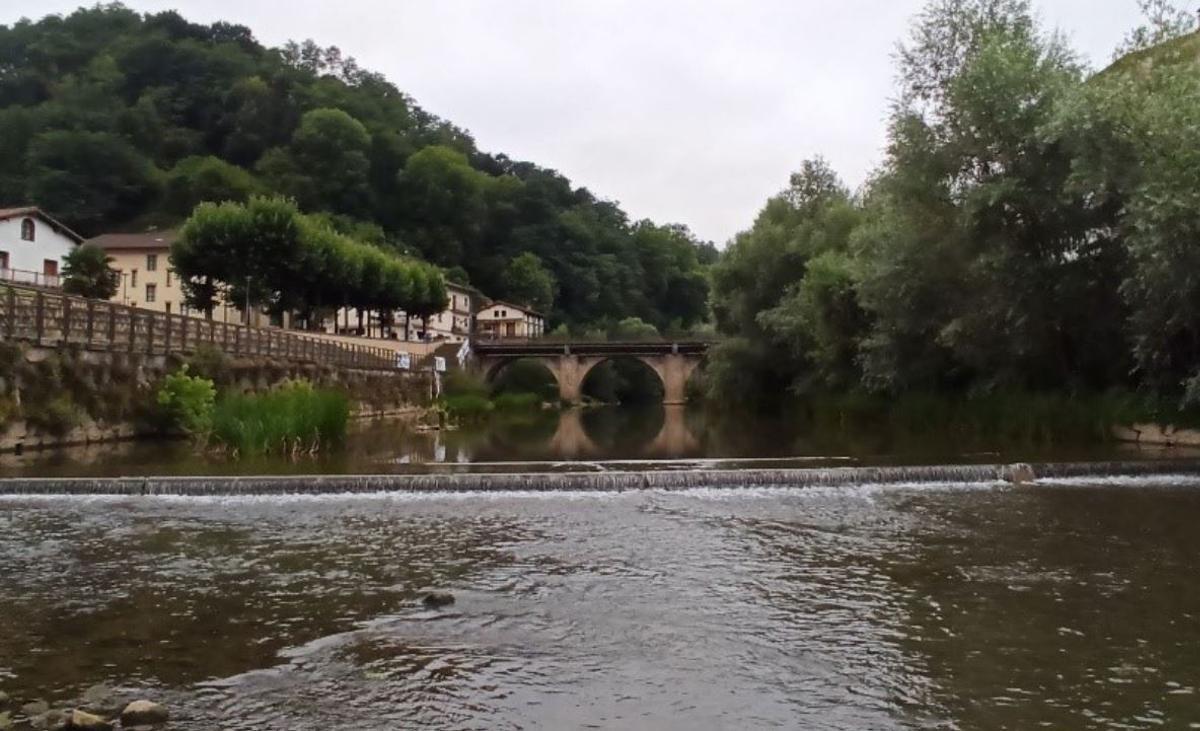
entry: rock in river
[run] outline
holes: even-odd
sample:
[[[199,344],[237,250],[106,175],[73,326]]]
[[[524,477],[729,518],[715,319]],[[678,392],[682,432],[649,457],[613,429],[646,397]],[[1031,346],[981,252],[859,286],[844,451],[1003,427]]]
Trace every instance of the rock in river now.
[[[113,725],[101,717],[76,709],[71,711],[65,728],[78,731],[113,731]]]
[[[455,599],[454,595],[446,592],[431,592],[424,597],[422,601],[426,607],[441,607],[451,605],[455,603]]]
[[[49,704],[45,701],[40,699],[25,703],[21,707],[21,712],[25,715],[31,717],[46,713],[49,709]]]
[[[168,709],[163,705],[146,700],[137,700],[128,704],[120,715],[122,727],[153,725],[165,723],[169,717]]]
[[[30,716],[28,720],[29,726],[34,729],[45,730],[55,730],[63,728],[66,720],[66,714],[58,710],[48,710],[39,714]]]

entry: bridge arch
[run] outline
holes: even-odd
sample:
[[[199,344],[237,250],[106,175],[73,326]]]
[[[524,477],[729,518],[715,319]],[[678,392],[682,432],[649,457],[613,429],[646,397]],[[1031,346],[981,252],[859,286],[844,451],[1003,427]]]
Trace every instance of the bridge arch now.
[[[641,342],[637,343],[569,343],[557,344],[535,341],[515,343],[501,341],[493,343],[475,343],[472,349],[475,367],[484,373],[485,380],[490,383],[507,364],[520,359],[529,358],[541,361],[556,379],[561,400],[570,403],[581,403],[583,382],[592,369],[604,361],[618,357],[633,358],[642,362],[657,375],[663,386],[663,405],[683,404],[686,400],[686,385],[707,352],[708,343]]]

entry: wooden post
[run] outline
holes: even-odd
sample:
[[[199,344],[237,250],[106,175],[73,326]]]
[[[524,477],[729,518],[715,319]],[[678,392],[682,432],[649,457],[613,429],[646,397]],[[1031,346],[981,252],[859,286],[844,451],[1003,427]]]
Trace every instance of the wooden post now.
[[[171,337],[173,314],[167,313],[165,317],[164,330],[164,351],[166,354],[170,354],[171,342]]]
[[[136,340],[136,335],[137,315],[135,310],[131,309],[127,312],[129,319],[128,329],[129,335],[128,350],[131,352],[135,352]]]
[[[35,335],[36,341],[39,345],[42,343],[44,335],[44,295],[41,291],[37,291],[35,297]]]
[[[94,329],[94,300],[89,299],[87,302],[86,319],[86,345],[89,349],[93,343]]]
[[[150,354],[154,354],[154,324],[156,317],[152,314],[148,314],[146,318],[147,326],[147,341],[146,352]]]
[[[71,303],[70,298],[65,296],[61,298],[62,306],[62,317],[61,330],[62,342],[67,343],[70,339],[70,323]]]
[[[6,297],[7,303],[7,308],[6,317],[7,315],[6,329],[7,335],[10,340],[15,338],[16,330],[16,294],[15,289],[11,287],[7,287],[7,293]]]
[[[116,312],[115,305],[108,303],[108,342],[107,346],[110,350],[115,347],[116,325]]]

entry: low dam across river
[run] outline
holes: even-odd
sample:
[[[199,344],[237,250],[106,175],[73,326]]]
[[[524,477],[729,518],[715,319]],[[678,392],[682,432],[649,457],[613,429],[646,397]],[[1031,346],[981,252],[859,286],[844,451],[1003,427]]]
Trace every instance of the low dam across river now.
[[[731,487],[829,487],[859,485],[1008,482],[1019,484],[1041,479],[1093,477],[1200,474],[1200,460],[1161,460],[1136,462],[890,466],[783,469],[660,469],[633,471],[328,475],[257,476],[14,478],[0,480],[0,495],[169,495],[192,496],[293,495],[410,492],[518,492],[664,490]]]

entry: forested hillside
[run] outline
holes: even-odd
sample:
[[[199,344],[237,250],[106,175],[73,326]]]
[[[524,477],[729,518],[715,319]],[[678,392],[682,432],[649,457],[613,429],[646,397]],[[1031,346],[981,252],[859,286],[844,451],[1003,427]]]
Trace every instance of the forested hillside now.
[[[1159,13],[1156,27],[1133,34],[1134,48],[1147,40],[1176,39],[1124,58],[1102,73],[1090,74],[1060,34],[1041,28],[1026,0],[932,0],[899,50],[897,99],[891,116],[886,160],[860,191],[850,191],[821,159],[807,162],[723,255],[714,272],[714,307],[718,327],[732,337],[718,352],[711,370],[713,388],[748,400],[785,389],[804,396],[825,393],[1012,393],[1097,394],[1114,389],[1135,390],[1179,404],[1200,406],[1200,73],[1191,13],[1167,13],[1162,2],[1146,4]]]
[[[706,318],[708,289],[703,269],[716,253],[681,227],[630,221],[617,204],[602,200],[552,170],[479,150],[468,133],[430,114],[378,74],[363,69],[337,50],[307,42],[274,49],[261,46],[248,28],[228,23],[197,25],[171,12],[143,16],[116,3],[0,28],[0,205],[34,203],[86,234],[177,225],[203,200],[245,201],[258,192],[292,196],[305,213],[324,215],[335,229],[358,240],[420,256],[495,297],[518,300],[548,310],[553,320],[579,329],[638,317],[661,329],[691,326]]]

